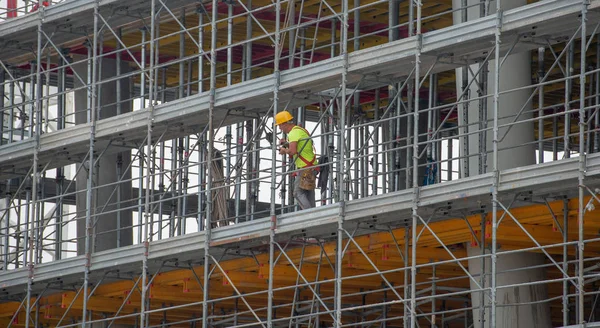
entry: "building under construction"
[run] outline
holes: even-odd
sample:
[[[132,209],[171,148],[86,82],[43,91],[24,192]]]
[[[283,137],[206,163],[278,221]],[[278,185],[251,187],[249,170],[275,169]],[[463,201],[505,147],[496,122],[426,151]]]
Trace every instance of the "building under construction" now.
[[[600,0],[114,0],[4,1],[0,1],[0,232],[0,327],[17,327],[600,327]],[[316,207],[300,211],[292,193],[296,170],[291,159],[278,153],[279,140],[285,138],[274,124],[274,116],[285,109],[310,132],[320,161]]]

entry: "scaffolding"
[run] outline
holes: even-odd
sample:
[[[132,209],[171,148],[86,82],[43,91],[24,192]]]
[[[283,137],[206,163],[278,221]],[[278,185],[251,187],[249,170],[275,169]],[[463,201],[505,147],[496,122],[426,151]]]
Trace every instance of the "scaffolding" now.
[[[548,304],[553,326],[599,327],[600,193],[600,0],[546,0],[508,7],[503,1],[306,0],[199,0],[99,0],[33,1],[9,0],[0,3],[0,214],[0,325],[7,327],[423,327],[497,327],[499,309]],[[311,133],[325,176],[315,208],[299,211],[292,194],[295,166],[277,151],[281,135],[274,124],[274,115],[286,109]],[[515,73],[505,67],[514,54],[526,54],[532,81],[503,89],[500,82]],[[498,302],[500,291],[541,286],[546,290],[533,301]],[[500,260],[515,255],[527,257],[535,252],[543,260],[511,269],[497,268]],[[508,285],[497,282],[500,275],[543,269],[546,275]],[[505,167],[503,162],[523,162],[513,154],[528,154],[529,163]],[[500,111],[501,104],[521,100],[515,111]]]

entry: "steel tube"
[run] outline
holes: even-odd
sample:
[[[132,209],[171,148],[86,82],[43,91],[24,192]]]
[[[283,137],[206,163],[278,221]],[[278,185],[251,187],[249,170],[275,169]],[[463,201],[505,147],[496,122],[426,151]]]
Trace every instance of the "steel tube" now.
[[[498,137],[499,133],[498,129],[499,99],[500,67],[501,22],[502,18],[501,4],[499,0],[496,3],[496,11],[497,19],[496,23],[494,57],[495,55],[494,66],[494,83],[493,106],[493,131],[492,140],[493,150],[492,165],[494,178],[492,188],[492,226],[491,255],[491,288],[490,293],[491,299],[490,324],[491,328],[496,326],[496,318],[497,302],[496,298],[497,270],[497,230],[498,220],[497,216],[498,206],[499,164],[498,166]]]
[[[399,143],[396,144],[396,180],[396,191],[411,187],[413,180],[413,172],[410,167],[413,166],[412,156],[418,156],[418,153],[414,154],[412,153],[413,149],[412,145],[416,144],[419,140],[413,138],[414,116],[414,99],[417,99],[418,95],[414,95],[414,88],[418,88],[418,86],[413,85],[413,79],[409,78],[407,89],[407,109],[406,138],[405,166],[404,170],[405,178],[403,183],[399,173],[402,171],[401,144]],[[400,119],[401,113],[401,107],[402,99],[397,96],[396,117],[397,117],[395,126],[396,128],[396,140],[400,140],[402,133],[401,128],[402,124]],[[398,91],[402,88],[398,87]]]
[[[246,137],[247,143],[246,148],[248,149],[246,165],[247,169],[246,180],[246,212],[245,221],[250,220],[251,216],[251,209],[250,204],[253,198],[253,182],[252,184],[253,176],[254,150],[252,147],[252,141],[254,137],[254,120],[247,120],[246,123]]]
[[[251,41],[253,38],[253,27],[251,19],[246,19],[246,40],[249,40],[245,45],[245,81],[251,80],[252,76],[252,71],[253,61],[252,50],[253,42]],[[252,0],[247,0],[247,4],[246,7],[252,11]],[[249,12],[248,15],[252,15]]]
[[[201,134],[197,137],[199,138],[198,171],[198,206],[196,219],[198,226],[198,231],[202,231],[204,227],[204,216],[202,215],[204,206],[205,193],[202,191],[204,187],[205,170],[204,155],[205,151],[204,138],[204,134]],[[204,16],[206,13],[202,6],[197,9],[199,29],[198,30],[198,54],[199,52],[198,61],[198,94],[200,94],[204,91],[203,87],[204,67],[204,61],[205,53],[203,45],[204,41]],[[161,214],[161,221],[162,219],[162,211]]]
[[[555,116],[553,118],[553,138],[552,143],[553,161],[559,160],[558,159],[558,116],[556,115],[558,112],[558,108],[555,108],[554,111]]]
[[[227,59],[226,63],[227,67],[227,73],[226,80],[227,85],[232,85],[232,50],[233,50],[231,46],[233,42],[232,43],[233,37],[233,18],[232,20],[233,12],[233,5],[230,0],[227,4],[227,45],[229,46],[227,49]]]
[[[207,196],[206,189],[206,179],[207,167],[208,167],[206,159],[207,148],[206,143],[206,133],[202,133],[199,137],[199,161],[198,165],[199,167],[198,190],[199,188],[198,197],[198,215],[197,213],[198,227],[199,231],[205,230],[206,226],[206,213],[205,208]]]
[[[159,147],[159,161],[158,168],[159,172],[158,173],[159,177],[158,192],[162,195],[165,191],[165,180],[164,182],[166,171],[165,173],[165,168],[164,164],[165,160],[165,142],[160,142]],[[163,216],[164,210],[163,205],[164,207],[164,202],[160,201],[158,205],[158,230],[157,232],[159,241],[162,238]],[[202,177],[200,169],[199,171],[200,178]],[[199,198],[198,204],[200,206],[201,202]],[[202,186],[199,180],[200,188]],[[199,191],[199,196],[201,193]],[[199,211],[200,213],[200,207]]]
[[[144,27],[140,29],[141,33],[141,56],[140,91],[140,109],[145,107],[145,83],[146,78],[145,74],[146,58],[146,35],[147,29]],[[142,206],[143,198],[143,180],[144,174],[143,170],[144,164],[144,154],[139,159],[139,168],[138,166],[139,177],[138,184],[139,182],[138,191],[138,223],[141,227],[143,220],[143,204]],[[141,230],[138,234],[138,243],[142,243],[142,235]],[[146,156],[150,156],[149,152]]]
[[[482,65],[480,76],[479,91],[480,125],[479,127],[482,132],[480,135],[479,145],[480,149],[479,172],[481,174],[487,173],[488,170],[487,161],[488,119],[488,100],[487,96],[488,82],[488,70],[489,62],[486,61],[480,64]]]
[[[451,137],[447,139],[447,150],[448,154],[447,169],[447,180],[452,182],[453,178],[453,142],[454,138]]]
[[[287,0],[287,8],[288,12],[286,14],[289,26],[291,27],[288,31],[288,68],[290,69],[295,67],[296,49],[297,42],[297,38],[300,37],[300,32],[298,29],[298,25],[296,21],[295,0]],[[302,14],[302,10],[304,6],[304,2],[300,2],[300,16]],[[300,60],[298,65],[302,66],[302,60]],[[302,20],[301,16],[298,19],[298,23]],[[303,56],[302,51],[301,50],[299,56]],[[276,29],[275,34],[280,33]],[[275,2],[276,6],[277,8],[277,2]],[[280,43],[281,41],[281,35],[280,37]]]
[[[121,227],[122,229],[121,220],[121,202],[122,198],[121,193],[121,184],[119,183],[116,187],[117,194],[116,195],[116,207],[117,235],[116,246],[117,248],[121,247]],[[122,166],[123,162],[121,153],[117,155],[117,160],[115,169],[116,169],[117,180],[120,181],[122,178]]]
[[[574,50],[574,42],[570,42],[568,49],[568,52],[566,60],[566,73],[564,98],[564,109],[565,113],[570,112],[570,104],[572,88],[572,81],[570,78],[573,72]],[[569,136],[571,132],[571,117],[569,114],[565,114],[564,119],[563,152],[563,158],[570,158],[570,151],[571,149]]]
[[[346,97],[348,62],[348,51],[347,47],[348,33],[348,0],[342,0],[342,21],[340,25],[340,53],[343,58],[343,69],[341,75],[341,86],[339,109],[338,111],[340,128],[339,127],[338,152],[338,175],[337,182],[338,196],[340,204],[340,214],[338,217],[336,260],[335,303],[335,327],[342,327],[342,275],[343,245],[344,222],[346,194],[344,176],[345,168],[346,136]]]
[[[335,126],[334,111],[335,99],[332,99],[328,108],[328,114],[329,116],[327,124],[327,141],[328,147],[327,147],[329,162],[329,171],[330,171],[328,184],[328,188],[329,192],[328,197],[330,203],[334,202],[334,196],[338,191],[333,189],[335,189],[334,178],[334,165],[333,161],[335,154],[335,136],[333,130]]]
[[[241,184],[242,170],[242,165],[241,165],[243,158],[242,151],[243,153],[243,123],[236,123],[236,154],[235,158],[236,166],[236,172],[234,192],[235,204],[235,223],[238,223],[241,213],[241,190],[242,182]]]
[[[373,155],[372,159],[373,163],[372,167],[374,179],[373,177],[372,181],[372,195],[378,195],[379,169],[379,134],[380,126],[374,126],[373,133]],[[374,119],[374,121],[379,121],[380,96],[381,89],[377,88],[375,91]]]
[[[9,251],[10,229],[11,208],[10,203],[11,196],[9,192],[11,184],[7,183],[7,190],[4,201],[4,210],[7,212],[4,216],[4,225],[3,232],[4,230],[3,247],[3,265],[2,267],[4,271],[8,270],[9,256]],[[17,263],[19,258],[16,258]]]
[[[186,57],[185,50],[185,38],[186,34],[183,30],[179,35],[179,55],[180,61],[178,66],[179,70],[178,79],[179,80],[178,85],[178,99],[185,97],[185,63],[184,58]],[[180,19],[180,23],[185,26],[185,8],[182,8]]]
[[[421,17],[422,4],[420,0],[416,0],[417,8],[416,34],[418,43],[416,48],[415,59],[415,83],[414,88],[413,127],[412,172],[412,185],[413,191],[412,214],[412,236],[411,281],[411,318],[410,327],[413,328],[417,326],[416,309],[416,305],[417,292],[416,287],[417,273],[416,269],[418,236],[417,235],[418,207],[419,192],[418,173],[419,150],[418,146],[419,130],[420,87],[421,45],[422,37],[421,28],[422,24]],[[411,0],[411,5],[414,2]]]
[[[182,188],[180,192],[181,196],[183,199],[181,205],[181,213],[180,234],[186,234],[186,230],[188,214],[188,205],[187,203],[188,197],[187,197],[189,185],[189,164],[191,153],[193,151],[190,147],[190,136],[186,136],[184,139],[184,149],[182,159],[183,172],[182,179]],[[191,62],[189,66],[191,68]]]
[[[207,190],[205,239],[204,252],[204,281],[202,315],[202,323],[204,328],[209,326],[208,318],[209,316],[208,302],[209,298],[209,270],[211,259],[210,250],[212,226],[212,210],[213,206],[212,185],[212,175],[210,167],[212,165],[214,141],[215,135],[213,127],[215,103],[216,84],[217,36],[217,27],[216,23],[218,15],[218,0],[212,0],[211,16],[211,36],[210,59],[210,84],[208,129],[207,174]]]
[[[330,58],[332,58],[336,56],[336,30],[337,32],[336,23],[336,18],[332,18],[334,19],[331,19],[331,36],[330,45]]]
[[[31,216],[30,215],[31,211],[30,207],[31,203],[31,188],[27,186],[26,191],[24,209],[24,216],[22,217],[24,220],[23,224],[23,228],[21,228],[21,217],[22,216],[18,215],[19,220],[17,224],[18,228],[23,230],[22,234],[24,239],[23,248],[23,266],[27,266],[29,262],[28,259],[28,246],[30,243],[30,237],[29,230],[28,226],[31,225],[29,221]],[[16,253],[17,254],[20,252],[17,246]]]
[[[478,241],[481,252],[482,255],[485,255],[486,246],[485,239],[485,235],[486,223],[486,214],[481,214],[481,233],[480,240]],[[480,294],[479,314],[480,314],[479,318],[481,323],[485,323],[485,314],[486,316],[485,307],[486,309],[485,302],[485,292],[482,290]],[[480,285],[485,289],[486,283],[486,257],[482,256],[481,261],[481,266]]]
[[[140,108],[145,108],[145,94],[146,76],[145,72],[146,62],[146,37],[147,29],[144,27],[140,29],[141,33],[141,65],[140,63],[141,68],[140,75]]]
[[[306,46],[305,29],[300,29],[298,32],[298,36],[300,39],[300,50],[298,55],[299,61],[299,65],[300,67],[304,66],[304,50]],[[303,105],[297,109],[297,116],[296,120],[298,125],[306,128],[306,109]],[[291,50],[295,52],[295,49]],[[291,69],[294,66],[290,66]],[[290,34],[290,38],[291,36],[293,34]]]
[[[564,199],[563,202],[563,252],[563,261],[562,268],[564,272],[568,272],[568,244],[567,246],[568,238],[568,221],[569,203],[568,199]],[[569,324],[569,300],[567,295],[569,287],[568,282],[565,280],[562,285],[563,289],[562,298],[562,309],[563,325],[566,326]]]
[[[275,199],[276,191],[276,168],[277,150],[278,144],[275,137],[271,145],[271,155],[272,159],[271,164],[271,179],[270,183],[271,187],[270,216],[271,220],[270,225],[269,236],[270,240],[269,245],[269,264],[271,269],[269,270],[267,316],[267,327],[270,328],[274,325],[272,321],[274,316],[273,302],[274,298],[273,287],[274,274],[273,269],[275,265],[275,231],[277,228],[277,223]],[[280,64],[281,38],[280,25],[281,4],[280,0],[276,0],[275,39],[274,50],[275,48],[274,61],[274,78],[273,101],[273,117],[272,128],[274,132],[277,128],[275,118],[279,109]],[[291,8],[292,12],[295,9]],[[293,62],[293,53],[292,60]]]
[[[119,115],[122,113],[122,105],[121,84],[121,80],[120,78],[115,81],[116,85],[116,114]],[[116,76],[119,77],[121,76],[122,51],[120,42],[117,42],[117,46],[115,54],[116,68]],[[122,28],[117,28],[117,37],[122,39]]]
[[[140,235],[144,243],[144,253],[142,257],[141,269],[142,269],[141,287],[140,316],[139,314],[140,327],[145,327],[145,322],[149,321],[146,307],[151,308],[146,303],[149,299],[148,292],[149,284],[147,283],[148,279],[148,268],[149,240],[149,225],[153,218],[153,214],[150,203],[151,191],[153,191],[155,182],[153,171],[154,167],[152,165],[150,156],[154,160],[155,154],[152,145],[152,133],[154,118],[154,92],[155,94],[154,84],[155,48],[158,44],[154,39],[156,33],[155,28],[156,24],[156,15],[155,0],[151,0],[150,43],[149,88],[148,96],[149,100],[147,125],[146,146],[146,156],[148,163],[148,172],[144,175],[140,167],[140,183],[139,187],[140,193],[143,188],[142,177],[145,177],[145,185],[146,183],[144,206],[144,218],[143,223],[140,216]],[[145,39],[145,32],[142,32],[142,38]],[[142,77],[146,73],[142,70]]]
[[[198,57],[198,94],[202,93],[204,91],[203,87],[204,67],[204,62],[205,52],[203,47],[204,39],[204,15],[207,13],[204,11],[204,7],[197,8],[198,20],[198,52],[199,56]]]
[[[28,137],[32,138],[34,134],[34,119],[36,114],[35,111],[36,99],[35,101],[37,78],[36,69],[38,61],[34,62],[32,60],[30,70],[29,100],[28,102],[30,103],[28,107],[29,108],[28,115],[28,124],[22,127],[23,129],[28,128]],[[43,55],[39,52],[36,57],[40,57]],[[37,37],[41,39],[41,36]],[[41,59],[40,61],[39,61],[41,66]],[[24,98],[23,101],[27,101]]]
[[[596,89],[594,98],[596,99],[596,110],[600,109],[600,70],[597,69],[600,68],[600,34],[596,36]],[[594,153],[600,152],[600,135],[598,131],[600,128],[600,112],[596,112],[596,114],[594,117]]]
[[[89,292],[87,286],[89,285],[90,265],[92,246],[92,238],[91,234],[93,228],[92,223],[93,191],[92,186],[94,175],[94,156],[96,125],[96,101],[94,101],[96,93],[97,61],[95,60],[97,56],[98,23],[99,7],[99,0],[94,1],[94,17],[93,40],[88,51],[88,55],[91,49],[91,66],[87,66],[91,70],[91,74],[88,74],[88,79],[91,83],[89,96],[88,100],[91,106],[89,111],[90,133],[90,138],[88,158],[89,160],[86,193],[86,217],[85,254],[86,262],[84,274],[84,288],[82,316],[82,327],[86,327],[87,313],[87,304],[89,296]]]
[[[0,103],[0,146],[3,145],[4,141],[4,136],[5,132],[4,128],[5,122],[4,123],[5,113],[5,107],[4,102],[5,96],[6,80],[5,78],[6,72],[4,69],[0,69],[0,99],[4,99]]]
[[[405,301],[403,304],[403,326],[408,327],[411,321],[412,317],[411,308],[406,303],[411,295],[412,290],[409,290],[409,275],[411,264],[409,261],[410,239],[412,235],[408,233],[410,233],[410,229],[414,229],[414,226],[410,227],[406,225],[404,228],[405,230],[404,248],[402,257],[404,264],[402,270],[404,274],[404,281],[403,288],[404,292],[403,296]]]
[[[578,208],[578,300],[579,309],[578,314],[578,324],[585,325],[585,294],[584,267],[584,217],[585,207],[584,190],[583,186],[585,182],[586,169],[585,136],[585,128],[586,126],[585,119],[586,112],[585,112],[586,56],[587,20],[587,16],[588,2],[582,0],[581,17],[580,62],[579,89],[579,160],[578,183],[579,187]]]
[[[8,127],[9,129],[8,134],[8,138],[7,143],[12,143],[14,140],[14,122],[15,100],[15,83],[14,79],[11,79],[9,83],[9,100],[8,98],[10,111],[9,114],[9,123]]]

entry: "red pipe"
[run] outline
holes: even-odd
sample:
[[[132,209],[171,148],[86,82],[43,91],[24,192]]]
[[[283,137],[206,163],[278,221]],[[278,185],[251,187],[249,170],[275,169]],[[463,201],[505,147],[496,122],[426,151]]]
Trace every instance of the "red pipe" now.
[[[17,0],[8,0],[7,3],[7,18],[12,18],[17,17]]]

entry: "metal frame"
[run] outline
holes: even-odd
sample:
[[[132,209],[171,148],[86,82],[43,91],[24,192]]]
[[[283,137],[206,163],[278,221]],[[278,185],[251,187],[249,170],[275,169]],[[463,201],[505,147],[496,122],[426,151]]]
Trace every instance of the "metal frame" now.
[[[562,306],[561,325],[584,324],[595,315],[596,299],[594,258],[600,240],[587,233],[599,190],[600,157],[597,153],[599,90],[598,48],[590,47],[597,38],[600,1],[560,0],[544,1],[505,11],[498,0],[495,14],[429,32],[430,21],[467,10],[467,6],[436,12],[428,1],[410,0],[405,18],[397,1],[320,1],[317,14],[305,1],[201,3],[196,9],[179,0],[152,0],[149,8],[134,7],[124,10],[113,1],[81,0],[43,7],[13,18],[14,7],[1,13],[0,35],[8,50],[1,55],[0,92],[6,100],[0,108],[0,175],[4,205],[0,213],[1,261],[0,286],[7,291],[0,299],[8,310],[0,316],[9,325],[38,326],[42,321],[64,327],[97,323],[149,326],[188,323],[193,326],[320,326],[321,322],[337,327],[378,324],[384,327],[434,325],[458,321],[468,327],[472,322],[467,310],[479,308],[481,318],[496,326],[498,307],[524,304],[497,305],[496,292],[513,286],[498,286],[498,256],[535,251],[546,255],[554,277],[517,286],[560,284],[560,295],[542,300]],[[276,138],[268,146],[262,138],[269,131],[276,137],[275,114],[298,107],[299,121],[312,124],[311,133],[331,162],[320,164],[331,176],[316,208],[297,212],[290,198],[292,186],[293,165],[278,155]],[[503,142],[513,125],[537,122],[539,164],[501,171],[498,165],[500,152],[529,145],[506,147]],[[539,49],[538,83],[501,92],[502,65],[510,54]],[[538,95],[532,114],[523,109],[512,118],[499,113],[500,97],[524,89]],[[476,85],[480,92],[439,99],[445,73],[463,66],[463,90]],[[115,250],[96,251],[99,236],[113,232],[100,230],[99,219],[114,214],[117,218]],[[371,32],[363,28],[360,21],[372,10],[387,10],[388,24]],[[458,106],[480,111],[481,122],[474,126],[453,118]],[[471,257],[454,248],[468,241],[491,250]],[[101,160],[118,153],[131,158],[110,168],[100,167]],[[465,261],[492,261],[480,276],[470,272]],[[470,154],[466,142],[471,134],[480,136],[479,151]],[[549,241],[533,230],[553,227],[561,232]],[[466,174],[470,157],[480,158],[479,175]],[[494,91],[486,91],[487,65],[494,65]],[[487,107],[475,108],[469,103],[491,100],[493,117],[487,117]],[[505,230],[521,234],[520,240],[507,248]],[[117,181],[100,184],[99,175],[115,170]],[[68,236],[78,220],[85,223],[84,235]],[[63,27],[67,11],[82,34]],[[68,104],[69,97],[85,94],[86,106]],[[229,201],[234,213],[221,217],[217,210]],[[102,102],[114,83],[116,87],[115,103]],[[64,182],[87,176],[85,189]],[[59,321],[51,318],[57,301],[64,307]],[[18,45],[28,41],[36,43],[33,56]],[[537,220],[527,215],[541,203],[544,211]],[[273,59],[255,55],[265,47],[273,49]],[[164,286],[184,286],[178,297],[169,293]],[[547,96],[564,89],[564,98],[553,101]],[[123,199],[123,186],[131,186],[132,199]],[[84,213],[76,207],[77,197],[86,199]],[[473,305],[468,296],[477,292],[483,301]],[[460,160],[459,179],[452,179],[455,162]],[[67,252],[82,241],[79,257]],[[117,75],[104,74],[115,59]],[[551,148],[554,161],[547,161],[542,151]],[[447,165],[447,181],[442,181],[441,165]],[[462,141],[460,155],[456,156],[455,139]],[[383,33],[389,42],[373,46]],[[479,72],[467,72],[473,63],[480,64]],[[107,297],[121,300],[113,310]],[[131,230],[133,244],[122,244]],[[88,71],[83,79],[76,71],[82,67]],[[131,214],[132,226],[120,224]],[[109,189],[107,202],[97,199]],[[393,268],[385,263],[389,257],[396,261]],[[374,101],[362,103],[372,92]],[[546,125],[553,122],[550,138]],[[117,115],[106,116],[114,106]],[[556,211],[563,210],[562,224]]]

